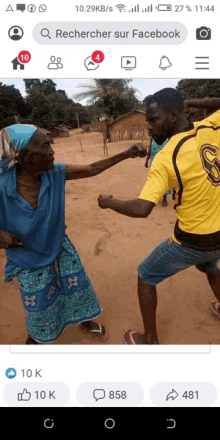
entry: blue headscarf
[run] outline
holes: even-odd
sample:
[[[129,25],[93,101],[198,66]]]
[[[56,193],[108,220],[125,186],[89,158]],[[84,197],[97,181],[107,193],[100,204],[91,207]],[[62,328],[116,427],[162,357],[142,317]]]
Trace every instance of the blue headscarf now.
[[[5,128],[1,130],[0,137],[0,174],[8,170],[14,166],[17,162],[16,158],[21,150],[25,149],[30,141],[37,128],[37,126],[20,124],[16,124]]]

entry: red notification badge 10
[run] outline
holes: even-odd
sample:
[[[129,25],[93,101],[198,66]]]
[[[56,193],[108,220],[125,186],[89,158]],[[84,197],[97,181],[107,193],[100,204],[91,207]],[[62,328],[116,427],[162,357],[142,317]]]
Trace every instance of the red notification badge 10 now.
[[[21,51],[18,56],[18,60],[23,64],[27,63],[31,60],[31,56],[30,52],[26,51]]]

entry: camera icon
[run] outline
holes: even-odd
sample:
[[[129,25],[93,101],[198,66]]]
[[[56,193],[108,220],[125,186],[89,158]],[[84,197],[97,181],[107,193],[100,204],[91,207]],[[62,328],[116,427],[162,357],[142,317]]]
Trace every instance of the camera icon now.
[[[204,26],[201,27],[196,29],[196,39],[199,40],[210,40],[211,38],[211,29]]]

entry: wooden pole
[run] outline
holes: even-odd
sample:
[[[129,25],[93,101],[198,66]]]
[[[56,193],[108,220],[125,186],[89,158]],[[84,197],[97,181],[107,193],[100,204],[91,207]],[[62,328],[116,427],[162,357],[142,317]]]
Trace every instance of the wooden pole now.
[[[80,139],[81,138],[78,138],[81,146],[81,151],[85,151],[83,149],[82,143]]]

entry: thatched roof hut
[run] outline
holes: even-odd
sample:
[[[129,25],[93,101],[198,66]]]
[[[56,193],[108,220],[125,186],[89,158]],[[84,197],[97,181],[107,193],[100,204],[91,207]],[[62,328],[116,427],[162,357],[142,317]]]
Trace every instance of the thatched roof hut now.
[[[144,111],[138,110],[134,110],[122,116],[111,122],[110,127],[110,134],[112,142],[117,141],[134,139],[132,140],[142,139],[140,140],[149,139],[148,130],[146,119],[146,115]]]
[[[69,132],[66,128],[52,127],[54,128],[49,128],[48,131],[49,131],[52,138],[61,137],[67,137],[69,136]]]

